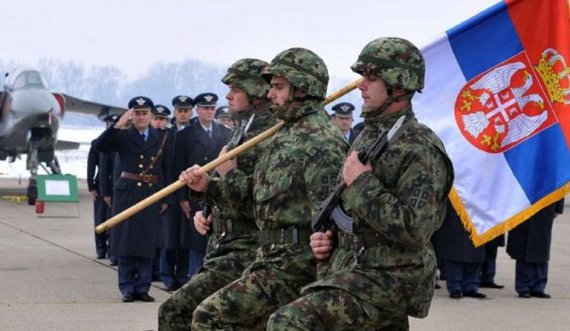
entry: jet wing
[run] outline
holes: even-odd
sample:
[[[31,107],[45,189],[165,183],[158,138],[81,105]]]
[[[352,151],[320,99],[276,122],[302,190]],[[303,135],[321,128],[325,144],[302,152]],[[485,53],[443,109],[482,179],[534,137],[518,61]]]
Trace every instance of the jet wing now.
[[[56,93],[63,97],[65,106],[65,111],[75,112],[96,115],[102,121],[106,116],[111,115],[117,114],[119,115],[123,113],[128,110],[125,108],[117,107],[89,101],[84,100],[62,93]]]

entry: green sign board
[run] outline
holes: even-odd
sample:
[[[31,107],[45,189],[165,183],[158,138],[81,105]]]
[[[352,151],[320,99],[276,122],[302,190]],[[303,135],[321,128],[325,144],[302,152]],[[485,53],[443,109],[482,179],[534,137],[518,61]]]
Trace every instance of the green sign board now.
[[[38,201],[51,202],[77,202],[79,201],[76,176],[70,175],[37,175]]]

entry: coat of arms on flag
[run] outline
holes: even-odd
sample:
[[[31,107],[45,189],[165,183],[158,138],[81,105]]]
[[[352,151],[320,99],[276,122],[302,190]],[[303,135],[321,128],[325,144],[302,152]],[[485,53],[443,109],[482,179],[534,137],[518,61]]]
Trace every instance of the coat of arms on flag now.
[[[505,0],[450,30],[443,36],[423,49],[426,62],[426,87],[423,94],[417,97],[415,109],[419,119],[434,129],[442,139],[454,164],[456,178],[450,198],[464,225],[468,229],[475,244],[480,245],[516,226],[547,205],[562,198],[570,189],[570,69],[566,61],[570,59],[570,29],[567,0]]]

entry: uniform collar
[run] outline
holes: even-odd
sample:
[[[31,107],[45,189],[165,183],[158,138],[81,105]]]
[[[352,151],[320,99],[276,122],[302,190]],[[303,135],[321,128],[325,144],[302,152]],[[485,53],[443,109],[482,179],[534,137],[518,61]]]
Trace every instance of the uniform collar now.
[[[321,102],[314,100],[308,100],[306,101],[293,101],[288,103],[284,106],[274,106],[273,108],[275,118],[283,120],[287,124],[292,124],[296,122],[302,118],[310,114],[317,112],[320,107]]]
[[[369,116],[364,119],[366,130],[382,131],[387,128],[391,128],[398,119],[404,114],[408,120],[415,117],[412,108],[411,104],[396,112],[388,114],[380,114],[376,116]]]

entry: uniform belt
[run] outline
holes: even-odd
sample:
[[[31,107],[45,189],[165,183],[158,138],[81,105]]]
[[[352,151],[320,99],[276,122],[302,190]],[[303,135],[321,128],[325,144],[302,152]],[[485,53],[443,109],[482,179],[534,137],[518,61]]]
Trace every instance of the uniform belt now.
[[[213,234],[219,236],[223,237],[228,234],[233,233],[247,231],[257,231],[257,228],[253,220],[249,223],[242,221],[233,221],[230,219],[217,219],[215,218],[213,222]]]
[[[137,181],[154,184],[158,183],[160,181],[160,177],[159,176],[151,175],[145,175],[147,174],[141,175],[137,174],[123,171],[122,173],[121,171],[121,178],[125,178]]]
[[[364,233],[356,235],[357,234],[350,234],[342,232],[338,232],[337,237],[338,247],[352,249],[357,251],[361,248],[367,248],[379,245],[384,242],[383,238],[376,232]]]
[[[272,229],[266,230],[262,230],[260,234],[260,245],[286,244],[308,244],[310,236],[314,232],[309,228],[305,228],[289,227],[287,228]]]

